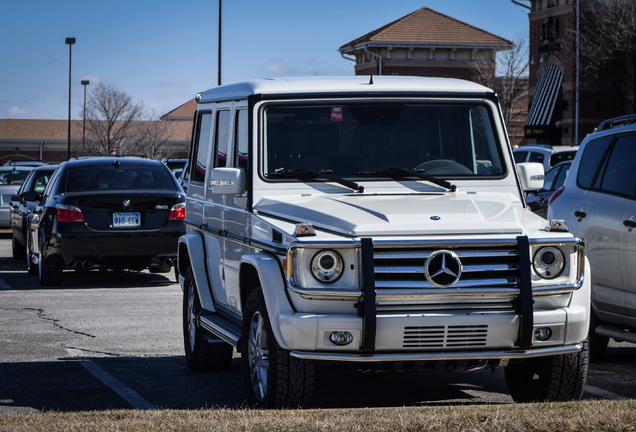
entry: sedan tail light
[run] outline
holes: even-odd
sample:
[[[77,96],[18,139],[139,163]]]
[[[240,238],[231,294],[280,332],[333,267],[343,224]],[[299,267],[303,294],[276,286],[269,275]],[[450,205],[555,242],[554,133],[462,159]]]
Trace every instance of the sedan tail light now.
[[[60,204],[55,205],[55,215],[56,219],[60,222],[70,222],[72,223],[77,222],[84,223],[85,219],[81,210],[77,207]]]
[[[552,202],[562,194],[564,190],[564,186],[562,186],[556,190],[555,191],[550,197],[548,201],[548,208],[552,203]]]
[[[185,218],[186,212],[186,208],[185,203],[180,203],[175,205],[171,208],[168,220],[173,221],[183,221]]]

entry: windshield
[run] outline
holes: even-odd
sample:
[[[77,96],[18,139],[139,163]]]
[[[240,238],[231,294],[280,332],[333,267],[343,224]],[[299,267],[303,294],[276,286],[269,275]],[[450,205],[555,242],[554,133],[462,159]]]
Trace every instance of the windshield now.
[[[270,105],[264,109],[264,138],[263,177],[268,178],[281,178],[280,173],[307,170],[329,173],[334,176],[352,178],[381,177],[396,170],[414,170],[433,176],[458,178],[503,175],[505,166],[488,106],[484,104],[387,103],[377,104],[352,103],[332,105]]]

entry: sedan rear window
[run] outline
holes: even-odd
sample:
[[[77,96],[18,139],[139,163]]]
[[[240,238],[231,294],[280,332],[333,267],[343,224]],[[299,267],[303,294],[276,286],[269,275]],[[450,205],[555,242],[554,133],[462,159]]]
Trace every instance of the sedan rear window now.
[[[135,165],[128,166],[120,165],[119,166],[81,167],[76,167],[70,168],[67,174],[65,191],[70,192],[93,191],[114,191],[137,190],[168,190],[173,191],[177,188],[168,171],[165,167],[161,166]]]

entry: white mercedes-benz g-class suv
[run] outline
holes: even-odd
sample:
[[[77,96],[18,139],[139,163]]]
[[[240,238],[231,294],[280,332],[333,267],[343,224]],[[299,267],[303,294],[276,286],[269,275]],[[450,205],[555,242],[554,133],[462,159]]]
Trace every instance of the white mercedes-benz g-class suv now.
[[[587,374],[590,289],[582,241],[527,210],[523,191],[540,189],[544,170],[540,164],[515,164],[496,96],[491,90],[465,80],[356,76],[344,78],[263,79],[222,86],[198,94],[187,184],[186,233],[180,240],[178,254],[179,281],[184,291],[183,322],[186,361],[196,371],[221,370],[230,366],[234,347],[241,354],[247,398],[251,405],[266,407],[311,406],[314,390],[314,370],[316,361],[351,362],[369,369],[419,369],[445,365],[472,369],[504,367],[508,388],[515,401],[578,399],[582,394]]]

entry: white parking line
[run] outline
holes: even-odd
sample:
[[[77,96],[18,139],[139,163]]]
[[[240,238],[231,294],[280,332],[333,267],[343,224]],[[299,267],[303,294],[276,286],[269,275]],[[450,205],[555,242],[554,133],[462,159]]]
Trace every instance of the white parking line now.
[[[146,410],[155,408],[152,404],[147,401],[136,392],[128,387],[108,373],[94,362],[86,359],[78,359],[78,362],[90,373],[106,385],[116,392],[116,393],[130,404],[132,408],[137,409]],[[67,349],[67,351],[72,357],[76,357],[75,353],[71,349]]]
[[[631,399],[603,389],[598,388],[593,386],[588,385],[585,387],[585,391],[591,394],[605,399],[614,400],[626,400]]]

